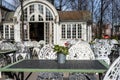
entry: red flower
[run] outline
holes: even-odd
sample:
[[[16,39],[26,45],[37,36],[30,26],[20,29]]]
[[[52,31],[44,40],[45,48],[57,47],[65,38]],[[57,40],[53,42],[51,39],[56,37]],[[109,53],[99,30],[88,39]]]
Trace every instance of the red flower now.
[[[66,46],[67,48],[69,44],[67,42],[63,44]]]
[[[111,36],[105,35],[104,34],[104,39],[109,39],[110,37]]]

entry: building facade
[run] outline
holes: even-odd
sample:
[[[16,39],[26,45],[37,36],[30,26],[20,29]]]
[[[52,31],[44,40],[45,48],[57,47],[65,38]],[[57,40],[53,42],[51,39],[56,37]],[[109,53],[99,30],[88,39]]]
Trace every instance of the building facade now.
[[[49,2],[46,0],[26,0],[23,5],[24,7],[24,14],[21,14],[21,7],[19,6],[14,13],[15,14],[11,13],[9,13],[8,18],[9,20],[3,23],[3,38],[8,39],[13,39],[16,41],[20,41],[22,40],[21,35],[22,37],[22,29],[21,27],[22,23],[21,19],[21,15],[24,15],[24,40],[36,40],[38,41],[43,40],[47,43],[59,44],[63,44],[67,39],[82,39],[89,42],[90,41],[92,40],[92,34],[91,25],[87,23],[91,18],[90,12],[86,11],[57,11],[53,5]],[[12,17],[12,14],[14,15]],[[12,21],[11,19],[12,18]]]

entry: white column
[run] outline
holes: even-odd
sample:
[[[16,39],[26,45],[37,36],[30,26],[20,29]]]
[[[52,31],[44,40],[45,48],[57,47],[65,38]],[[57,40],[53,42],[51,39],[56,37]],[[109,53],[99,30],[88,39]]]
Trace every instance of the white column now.
[[[3,25],[3,38],[5,38],[5,25]]]
[[[92,39],[92,31],[91,26],[88,26],[88,41],[89,43]]]
[[[86,23],[82,23],[82,39],[86,41],[87,39],[86,27]]]
[[[60,39],[60,29],[61,31],[59,23],[56,23],[55,25],[54,32],[55,30],[54,35],[54,39],[55,39],[54,43],[57,44],[59,43]]]
[[[21,41],[20,34],[20,24],[15,24],[14,27],[14,37],[16,42],[19,41]]]

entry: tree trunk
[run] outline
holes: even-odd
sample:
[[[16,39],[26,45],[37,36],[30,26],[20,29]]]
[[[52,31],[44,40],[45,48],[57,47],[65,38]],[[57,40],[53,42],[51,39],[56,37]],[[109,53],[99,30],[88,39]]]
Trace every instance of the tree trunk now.
[[[21,22],[22,34],[21,39],[22,37],[22,41],[24,41],[24,13],[23,4],[23,0],[20,0],[21,8]]]

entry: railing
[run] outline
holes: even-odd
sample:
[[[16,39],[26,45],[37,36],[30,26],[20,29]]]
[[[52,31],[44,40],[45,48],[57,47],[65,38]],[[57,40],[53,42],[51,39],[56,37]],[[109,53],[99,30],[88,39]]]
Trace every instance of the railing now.
[[[11,4],[4,0],[0,0],[0,5],[1,7],[6,8],[10,10],[14,10],[13,11],[17,8],[15,6]]]

